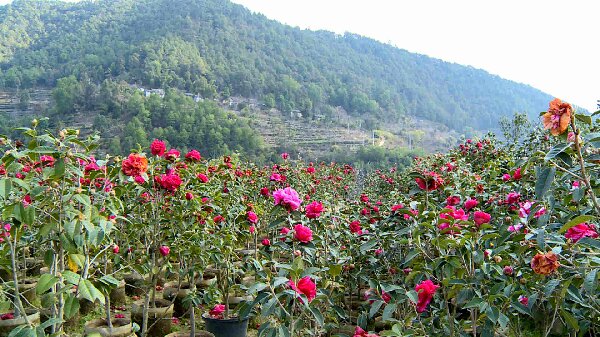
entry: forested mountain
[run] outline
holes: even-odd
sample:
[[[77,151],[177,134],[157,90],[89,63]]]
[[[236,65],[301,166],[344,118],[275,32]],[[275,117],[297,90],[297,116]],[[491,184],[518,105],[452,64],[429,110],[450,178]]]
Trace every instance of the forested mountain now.
[[[329,113],[327,106],[341,106],[351,113],[395,116],[407,113],[443,123],[459,129],[466,125],[481,129],[494,127],[499,117],[518,111],[536,113],[546,107],[549,96],[531,87],[510,82],[482,71],[415,54],[353,34],[339,35],[323,31],[316,32],[294,28],[278,23],[225,0],[108,0],[65,3],[55,1],[18,0],[0,10],[0,59],[4,85],[10,87],[53,86],[59,78],[71,75],[99,82],[107,78],[115,78],[152,87],[176,87],[208,97],[219,93],[260,98],[284,111],[295,109],[309,113]]]

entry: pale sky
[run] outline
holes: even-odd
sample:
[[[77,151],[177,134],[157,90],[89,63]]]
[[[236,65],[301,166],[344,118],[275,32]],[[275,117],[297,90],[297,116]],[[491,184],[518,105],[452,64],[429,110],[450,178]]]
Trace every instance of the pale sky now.
[[[330,30],[337,33],[352,32],[394,45],[400,48],[448,61],[480,68],[504,78],[527,84],[560,98],[583,107],[591,111],[596,111],[596,100],[600,99],[600,74],[599,35],[600,2],[595,0],[373,0],[366,1],[347,0],[232,0],[272,19],[301,28]],[[0,0],[1,5],[11,0]]]

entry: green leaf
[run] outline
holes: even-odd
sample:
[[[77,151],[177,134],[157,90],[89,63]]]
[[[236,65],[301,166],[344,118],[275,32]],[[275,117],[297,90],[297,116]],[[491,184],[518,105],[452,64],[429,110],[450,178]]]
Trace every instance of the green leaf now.
[[[363,254],[364,253],[369,250],[376,246],[378,243],[378,241],[374,239],[372,239],[365,243],[360,246],[360,250]]]
[[[500,325],[502,329],[506,328],[509,322],[509,317],[502,313],[500,313],[498,320],[498,322]]]
[[[0,197],[4,198],[2,199],[7,199],[9,195],[12,188],[11,178],[4,178],[2,179],[0,179]]]
[[[51,274],[44,274],[42,275],[41,275],[37,283],[36,288],[36,293],[39,295],[44,293],[49,290],[58,282],[59,278]]]
[[[247,294],[253,294],[260,291],[264,290],[267,286],[267,284],[260,282],[259,282],[252,284],[249,288],[247,292],[249,293]]]
[[[465,309],[477,307],[484,301],[482,298],[473,298],[472,300],[467,303],[464,307]]]
[[[591,116],[580,114],[575,114],[575,118],[588,125],[592,125],[592,120]]]
[[[62,275],[66,282],[73,285],[78,285],[80,282],[81,276],[73,272],[67,270],[63,272]]]
[[[560,280],[558,279],[552,279],[548,281],[544,287],[544,294],[548,297],[550,297],[554,291],[556,287],[560,284]]]
[[[551,148],[549,152],[546,155],[544,159],[546,161],[550,160],[556,157],[556,156],[564,151],[570,147],[572,145],[567,143],[568,144],[558,144]]]
[[[598,240],[587,237],[584,237],[577,242],[577,245],[581,245],[588,246],[592,248],[599,249],[600,251],[600,241]]]
[[[577,319],[570,314],[570,313],[563,309],[560,310],[561,315],[565,320],[565,321],[573,330],[578,331],[579,331],[579,325]]]
[[[411,290],[406,292],[406,295],[409,299],[411,301],[414,303],[418,303],[418,294],[415,290]]]
[[[597,275],[598,269],[593,269],[585,276],[584,283],[584,289],[590,294],[595,294],[596,284]]]
[[[319,326],[323,326],[324,324],[324,318],[319,309],[315,308],[316,307],[312,307],[308,310],[310,310],[317,323]]]
[[[85,279],[80,282],[78,289],[79,293],[81,297],[88,300],[93,303],[97,300],[103,305],[105,300],[104,296],[89,280]]]
[[[563,234],[564,233],[570,228],[582,223],[588,222],[591,220],[596,218],[595,216],[589,215],[581,215],[572,219],[565,224],[560,228],[559,233]]]
[[[73,317],[77,314],[79,313],[80,304],[79,301],[75,295],[70,293],[70,294],[65,295],[65,305],[64,309],[65,319],[69,319]]]
[[[491,306],[486,310],[486,312],[488,319],[494,323],[497,323],[499,318],[500,313],[498,308]]]
[[[536,176],[535,195],[538,200],[542,200],[545,195],[551,187],[555,176],[556,170],[554,167],[550,167],[546,168],[537,167],[535,168]]]
[[[375,300],[371,305],[371,307],[369,313],[369,317],[371,318],[375,316],[380,309],[384,302],[380,300]]]
[[[390,304],[386,304],[382,316],[382,321],[384,321],[384,322],[390,319],[392,316],[397,307],[398,306],[394,303]]]

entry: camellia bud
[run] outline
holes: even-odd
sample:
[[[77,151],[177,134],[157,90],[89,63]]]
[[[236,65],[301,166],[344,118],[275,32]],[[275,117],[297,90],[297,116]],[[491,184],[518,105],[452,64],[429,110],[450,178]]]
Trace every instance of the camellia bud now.
[[[495,257],[494,255],[494,260],[496,263],[500,263],[502,260],[502,258],[500,256],[496,255]]]
[[[512,266],[505,266],[503,269],[503,273],[508,276],[514,275],[513,274],[514,271]]]
[[[114,254],[118,254],[120,250],[119,246],[118,245],[114,245],[113,248],[113,252]]]
[[[295,250],[294,252],[294,256],[299,257],[302,255],[301,251],[299,250]]]
[[[39,121],[37,119],[33,119],[31,123],[32,127],[34,128],[38,125]]]

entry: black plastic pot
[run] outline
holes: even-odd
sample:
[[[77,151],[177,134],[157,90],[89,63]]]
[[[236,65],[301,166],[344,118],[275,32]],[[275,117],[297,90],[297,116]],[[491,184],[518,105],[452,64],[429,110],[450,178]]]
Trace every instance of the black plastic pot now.
[[[246,337],[247,335],[248,324],[249,318],[247,317],[244,319],[235,318],[225,319],[215,319],[210,317],[206,314],[202,316],[205,322],[205,330],[206,330],[214,334],[215,337]]]

